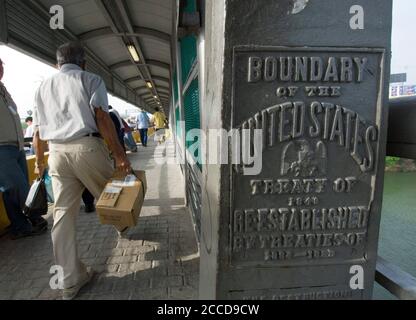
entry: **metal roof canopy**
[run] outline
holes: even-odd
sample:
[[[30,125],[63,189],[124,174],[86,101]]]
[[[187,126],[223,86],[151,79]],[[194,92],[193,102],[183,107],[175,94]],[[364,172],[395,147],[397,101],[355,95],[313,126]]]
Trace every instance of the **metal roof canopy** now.
[[[176,9],[175,0],[40,0],[0,0],[0,41],[24,52],[49,64],[55,64],[55,52],[57,47],[65,42],[77,40],[82,41],[87,49],[87,70],[100,75],[104,80],[109,92],[126,101],[151,112],[158,101],[168,115],[171,95],[172,61],[172,41],[173,19]],[[65,16],[65,30],[51,30],[50,25],[51,15],[48,10],[55,5],[63,6]],[[126,46],[133,44],[141,60],[136,63]]]

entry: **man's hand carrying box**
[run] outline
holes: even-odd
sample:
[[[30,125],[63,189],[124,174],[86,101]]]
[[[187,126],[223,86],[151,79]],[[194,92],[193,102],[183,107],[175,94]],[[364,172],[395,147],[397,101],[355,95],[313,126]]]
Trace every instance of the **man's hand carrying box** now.
[[[112,225],[120,227],[132,227],[136,226],[141,212],[147,190],[147,183],[145,171],[135,171],[134,174],[128,175],[127,177],[121,178],[116,175],[110,180],[102,194],[96,206],[101,223],[105,225]]]

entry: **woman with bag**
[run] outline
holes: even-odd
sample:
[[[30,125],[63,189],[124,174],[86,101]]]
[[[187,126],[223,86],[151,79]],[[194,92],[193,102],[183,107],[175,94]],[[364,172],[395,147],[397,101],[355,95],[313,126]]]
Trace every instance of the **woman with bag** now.
[[[3,195],[4,205],[9,219],[11,223],[11,236],[13,240],[31,236],[44,234],[47,230],[47,221],[38,215],[34,215],[28,218],[23,214],[23,207],[29,191],[28,174],[24,144],[23,132],[17,107],[9,93],[1,81],[4,73],[3,64],[0,58],[0,191]]]

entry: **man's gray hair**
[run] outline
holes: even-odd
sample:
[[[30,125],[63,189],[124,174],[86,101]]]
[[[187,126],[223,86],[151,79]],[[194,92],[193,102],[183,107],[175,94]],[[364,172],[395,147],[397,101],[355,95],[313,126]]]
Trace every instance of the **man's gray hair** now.
[[[65,64],[75,64],[81,66],[85,61],[85,50],[81,43],[79,42],[70,42],[63,45],[58,48],[56,53],[57,59],[57,63],[60,67],[61,66]]]

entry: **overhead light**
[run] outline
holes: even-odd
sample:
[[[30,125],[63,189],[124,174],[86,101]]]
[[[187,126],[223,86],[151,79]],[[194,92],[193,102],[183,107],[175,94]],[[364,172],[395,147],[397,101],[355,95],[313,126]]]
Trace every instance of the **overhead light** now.
[[[152,89],[153,87],[152,83],[149,81],[147,82],[146,83],[148,87],[148,88]]]
[[[158,96],[154,96],[155,99],[158,99]]]
[[[136,63],[140,62],[140,58],[135,46],[131,44],[129,45],[127,45],[127,49],[128,47],[129,52],[133,59]]]

